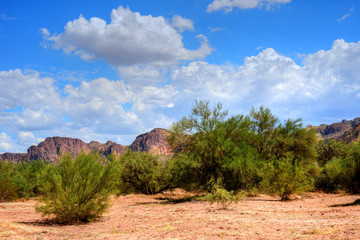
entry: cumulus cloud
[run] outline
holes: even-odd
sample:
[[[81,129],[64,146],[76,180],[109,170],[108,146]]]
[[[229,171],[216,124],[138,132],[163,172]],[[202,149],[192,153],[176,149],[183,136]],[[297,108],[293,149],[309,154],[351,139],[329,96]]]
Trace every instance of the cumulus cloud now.
[[[194,99],[198,98],[224,102],[227,106],[243,106],[243,109],[247,109],[252,105],[259,105],[264,104],[278,110],[284,117],[299,117],[317,113],[326,109],[333,108],[339,111],[355,111],[360,110],[355,104],[360,95],[360,43],[347,43],[343,40],[336,40],[330,50],[322,50],[306,56],[301,67],[290,58],[280,54],[271,48],[265,49],[256,56],[245,57],[243,65],[226,64],[222,65],[210,64],[203,61],[196,61],[173,71],[171,75],[173,85],[181,90],[181,99]]]
[[[224,9],[225,12],[231,12],[233,8],[247,9],[265,6],[269,7],[276,4],[282,4],[291,2],[291,0],[215,0],[210,4],[209,4],[207,8],[207,12],[212,12]]]
[[[143,65],[121,66],[117,68],[120,79],[122,79],[130,83],[131,83],[132,86],[139,87],[146,85],[155,85],[159,83],[166,82],[167,82],[166,75],[168,72],[168,67],[164,66],[155,66],[150,64],[147,64]]]
[[[42,30],[48,43],[52,43],[54,48],[61,49],[67,54],[72,54],[80,56],[83,60],[102,59],[113,65],[125,65],[148,64],[165,65],[179,61],[201,59],[210,54],[212,50],[205,36],[199,35],[201,46],[196,50],[191,50],[184,48],[181,35],[162,17],[144,16],[137,12],[133,12],[128,8],[119,7],[118,9],[113,9],[111,15],[111,21],[108,25],[105,20],[95,17],[88,20],[81,16],[76,20],[68,22],[65,27],[63,33],[48,36],[46,31]],[[191,28],[192,24],[190,20],[178,16],[173,18],[173,23],[180,31]]]
[[[171,118],[162,113],[162,109],[172,108],[179,92],[172,85],[149,86],[132,85],[122,81],[112,81],[105,78],[101,78],[86,82],[82,81],[79,86],[67,85],[61,91],[55,88],[56,83],[54,79],[48,78],[42,78],[38,72],[33,71],[26,73],[20,70],[0,71],[1,104],[0,109],[0,125],[5,131],[2,137],[2,149],[19,149],[23,152],[31,145],[39,142],[38,138],[58,135],[63,136],[69,136],[87,139],[95,136],[99,140],[107,139],[109,140],[124,139],[128,141],[134,136],[155,127],[154,123],[170,124]],[[15,137],[12,143],[10,137],[6,137],[9,132]],[[13,147],[14,140],[19,146]]]
[[[1,132],[0,135],[0,153],[15,151],[13,150],[17,149],[13,146],[15,145],[11,137],[6,134],[5,132]]]
[[[35,142],[37,138],[57,135],[76,137],[89,141],[93,139],[103,141],[107,139],[127,144],[131,142],[137,134],[150,130],[155,127],[168,127],[170,122],[175,121],[188,112],[195,99],[209,99],[214,102],[221,101],[229,108],[246,113],[251,106],[264,105],[271,108],[280,119],[301,117],[319,119],[319,125],[327,117],[326,112],[330,110],[338,112],[341,116],[336,121],[346,117],[340,113],[355,113],[360,111],[358,103],[360,96],[360,43],[348,42],[341,40],[335,40],[330,50],[322,50],[306,56],[301,65],[296,64],[293,60],[271,48],[264,49],[258,55],[246,57],[242,65],[230,64],[217,65],[202,61],[194,61],[172,69],[169,75],[157,71],[156,67],[132,66],[121,70],[128,79],[114,81],[104,78],[81,82],[75,86],[69,85],[60,90],[55,88],[56,83],[54,79],[42,78],[39,73],[14,70],[0,72],[0,125],[2,129],[0,140],[0,151],[8,151],[5,149],[27,149],[29,142]],[[158,82],[154,80],[145,85],[140,84],[151,76],[155,79],[158,75],[165,80]],[[137,76],[138,84],[131,84],[131,76]],[[140,68],[141,74],[135,75]]]
[[[40,142],[44,140],[40,138],[36,138],[32,132],[28,131],[19,131],[17,134],[17,139],[18,139],[20,144],[23,145],[29,146],[36,145]]]
[[[54,79],[50,78],[41,78],[38,72],[32,71],[33,72],[24,73],[19,69],[15,69],[17,70],[0,71],[0,110],[15,108],[20,106],[24,108],[31,106],[34,109],[44,109],[48,110],[60,104],[60,99],[55,86],[54,85]]]
[[[193,31],[194,30],[194,26],[193,22],[189,19],[184,18],[178,15],[174,15],[172,19],[172,26],[179,30],[180,33],[184,32],[185,30],[189,30]]]
[[[285,99],[293,95],[299,96],[299,91],[304,91],[303,83],[298,79],[303,79],[304,74],[299,66],[297,65],[289,58],[279,54],[273,49],[269,48],[262,51],[259,55],[245,58],[243,66],[210,64],[203,61],[193,62],[173,72],[172,77],[175,85],[190,94],[200,94],[210,99],[229,100],[251,99],[254,101],[274,101],[277,99]],[[302,92],[301,95],[307,95]]]

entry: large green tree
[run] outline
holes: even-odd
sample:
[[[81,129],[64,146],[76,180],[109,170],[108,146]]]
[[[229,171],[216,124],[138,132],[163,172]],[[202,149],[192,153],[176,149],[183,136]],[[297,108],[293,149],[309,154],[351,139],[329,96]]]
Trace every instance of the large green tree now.
[[[210,191],[215,184],[226,185],[225,175],[229,172],[229,165],[236,159],[253,154],[252,148],[243,143],[250,133],[250,122],[249,118],[242,115],[238,115],[227,118],[228,111],[223,109],[222,104],[218,104],[211,109],[209,105],[209,101],[196,101],[191,114],[182,118],[179,122],[172,125],[169,141],[170,145],[179,153],[186,153],[188,162],[187,166],[191,166],[191,170],[198,187],[202,187]]]

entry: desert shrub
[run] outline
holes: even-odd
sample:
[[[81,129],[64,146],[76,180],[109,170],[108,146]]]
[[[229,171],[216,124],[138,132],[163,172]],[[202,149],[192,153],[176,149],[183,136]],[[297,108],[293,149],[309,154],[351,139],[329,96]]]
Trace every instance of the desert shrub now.
[[[313,177],[309,174],[310,166],[303,165],[300,163],[294,163],[292,158],[287,157],[279,160],[274,160],[266,164],[262,171],[261,171],[263,175],[262,190],[267,193],[274,195],[278,195],[282,201],[289,200],[291,194],[300,194],[313,189],[314,182]]]
[[[40,161],[32,161],[30,162],[13,163],[9,162],[0,162],[0,201],[7,201],[14,200],[18,198],[27,198],[35,196],[39,193],[38,190],[37,177],[41,171],[45,167],[45,163]]]
[[[17,187],[17,195],[22,198],[27,198],[36,196],[40,193],[38,181],[38,178],[41,173],[48,163],[44,162],[40,160],[24,162],[15,165],[15,169],[13,177],[13,182]]]
[[[237,194],[233,191],[228,191],[224,188],[217,185],[214,185],[214,187],[210,194],[205,195],[202,199],[209,202],[212,204],[216,202],[218,205],[222,207],[222,209],[227,209],[232,203],[236,203],[240,200],[241,196],[240,194]]]
[[[324,191],[330,192],[334,192],[340,189],[343,190],[354,193],[360,193],[360,143],[355,142],[345,147],[348,149],[346,155],[343,155],[335,157],[325,163],[322,169],[323,169],[321,176],[317,179],[316,184],[317,188]]]
[[[348,178],[350,177],[347,173],[346,175],[344,174],[347,167],[345,166],[349,164],[348,159],[344,159],[337,157],[333,157],[332,159],[326,162],[322,169],[322,172],[320,176],[316,179],[316,183],[315,184],[316,188],[325,192],[331,193],[336,192],[340,189],[343,189],[342,183],[345,181],[344,177]]]
[[[18,187],[17,189],[16,183],[15,185],[12,180],[12,176],[15,170],[14,164],[8,162],[0,161],[0,202],[6,201],[10,201],[15,199],[18,198],[17,191]]]
[[[139,192],[145,194],[153,194],[161,192],[168,189],[172,187],[173,180],[172,179],[173,177],[170,171],[170,164],[168,159],[163,156],[157,156],[150,153],[144,152],[136,152],[128,151],[120,157],[120,185],[120,193]]]
[[[91,153],[89,154],[82,154],[77,156],[73,159],[69,154],[60,156],[58,164],[54,166],[50,165],[45,168],[40,178],[41,186],[41,190],[44,194],[37,205],[36,210],[40,212],[45,216],[52,216],[56,222],[68,223],[87,222],[92,221],[100,217],[109,206],[109,196],[113,193],[117,179],[117,162],[105,163],[101,160],[98,154]]]

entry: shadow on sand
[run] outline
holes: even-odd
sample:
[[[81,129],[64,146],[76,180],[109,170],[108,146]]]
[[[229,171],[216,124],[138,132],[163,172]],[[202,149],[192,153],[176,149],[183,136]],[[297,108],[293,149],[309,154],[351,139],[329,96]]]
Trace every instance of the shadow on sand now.
[[[340,204],[331,205],[331,207],[342,207],[353,206],[360,205],[360,199],[358,199],[353,202],[352,203]]]

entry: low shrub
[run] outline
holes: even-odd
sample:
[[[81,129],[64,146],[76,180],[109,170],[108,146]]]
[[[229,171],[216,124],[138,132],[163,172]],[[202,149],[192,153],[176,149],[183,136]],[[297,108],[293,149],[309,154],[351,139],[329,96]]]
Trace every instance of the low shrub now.
[[[213,189],[210,194],[205,195],[202,199],[209,202],[212,204],[216,202],[218,205],[222,207],[222,209],[226,209],[233,203],[237,203],[240,199],[242,196],[238,194],[237,194],[233,191],[228,191],[222,187],[215,185]]]
[[[304,166],[299,163],[294,163],[293,159],[287,157],[279,160],[274,161],[267,163],[262,171],[263,177],[262,188],[264,192],[273,195],[278,195],[283,202],[290,199],[291,194],[300,194],[309,191],[313,189],[314,183],[313,177],[309,173],[311,169],[309,166]]]
[[[58,165],[53,166],[51,165],[47,166],[40,177],[41,185],[41,190],[44,194],[37,205],[36,210],[40,212],[45,216],[51,216],[56,222],[65,223],[73,223],[93,221],[102,215],[109,207],[109,197],[114,191],[117,180],[117,162],[105,163],[101,160],[98,154],[91,153],[89,154],[83,154],[79,155],[73,159],[71,155],[63,155],[59,157]]]
[[[172,181],[173,176],[170,171],[169,164],[169,160],[146,152],[135,152],[129,151],[120,157],[120,169],[119,173],[120,177],[120,182],[119,186],[120,190],[120,193],[126,193],[137,192],[145,194],[153,194],[161,192],[168,189],[172,187]]]

